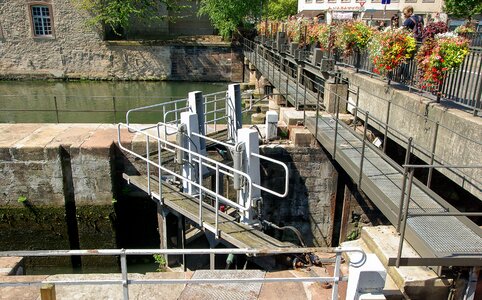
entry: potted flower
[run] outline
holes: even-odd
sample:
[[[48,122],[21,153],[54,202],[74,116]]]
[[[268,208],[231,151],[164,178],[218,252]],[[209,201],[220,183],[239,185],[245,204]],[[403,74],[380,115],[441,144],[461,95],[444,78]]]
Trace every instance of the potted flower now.
[[[342,25],[340,29],[340,37],[337,46],[343,50],[343,54],[346,56],[352,55],[355,52],[359,52],[362,50],[366,49],[369,42],[371,38],[373,33],[373,29],[364,23],[360,21],[351,21],[353,22],[348,22]]]
[[[387,75],[395,69],[411,58],[416,51],[416,39],[405,29],[392,29],[387,31],[374,34],[373,38],[369,45],[370,53],[374,66],[374,72],[383,75]]]
[[[432,91],[438,91],[443,82],[445,75],[450,71],[459,67],[463,62],[469,51],[469,43],[467,39],[460,37],[455,33],[436,34],[435,39],[426,41],[419,50],[416,56],[420,86],[425,89]]]

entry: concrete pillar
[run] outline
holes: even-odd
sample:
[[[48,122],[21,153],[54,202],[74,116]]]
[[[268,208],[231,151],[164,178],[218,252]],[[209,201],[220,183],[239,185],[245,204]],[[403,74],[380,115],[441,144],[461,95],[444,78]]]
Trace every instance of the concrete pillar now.
[[[228,121],[228,139],[233,140],[231,141],[237,142],[237,136],[236,131],[242,127],[241,98],[241,92],[239,84],[229,84],[228,87],[227,111]]]
[[[348,84],[338,84],[326,82],[325,85],[324,102],[327,112],[332,113],[336,113],[336,101],[338,96],[339,109],[339,113],[345,114],[347,113],[348,89]]]
[[[166,249],[168,248],[167,241],[167,226],[166,222],[167,210],[161,206],[161,205],[158,201],[157,208],[158,229],[158,230],[160,238],[160,249]],[[168,259],[167,255],[164,255],[165,260],[167,263]]]
[[[205,119],[204,100],[202,92],[198,91],[188,92],[188,101],[191,112],[197,114],[199,128],[198,132],[203,135],[206,135],[205,126]],[[205,155],[206,153],[206,144],[204,139],[200,139],[200,144],[201,148],[200,149],[202,154]]]
[[[187,137],[185,137],[184,144],[188,150],[199,153],[200,146],[199,137],[194,135],[193,133],[198,133],[199,128],[198,123],[198,118],[197,114],[190,112],[182,112],[181,115],[181,123],[186,125],[187,129]],[[188,162],[183,164],[182,172],[182,176],[191,180],[197,182],[199,181],[198,176],[199,171],[198,164],[194,161],[198,159],[192,154],[187,154]],[[187,180],[183,180],[183,192],[193,195],[198,194],[198,188],[191,184]]]
[[[268,111],[266,114],[266,119],[265,130],[266,130],[265,134],[265,138],[266,140],[270,140],[275,138],[278,136],[277,135],[278,113],[274,111]]]
[[[297,75],[298,83],[301,84],[302,84],[303,80],[303,71],[304,69],[302,64],[298,64],[297,69]]]
[[[245,151],[243,159],[243,171],[251,177],[252,183],[260,185],[260,165],[259,158],[252,155],[253,154],[259,154],[259,141],[258,132],[252,129],[245,128],[238,130],[238,134],[239,142],[245,142]],[[251,224],[255,222],[256,213],[254,205],[256,205],[256,201],[261,198],[261,191],[257,188],[253,187],[252,190],[251,199],[248,199],[248,190],[246,189],[238,192],[238,203],[243,206],[249,209],[241,216],[241,222],[248,224]]]

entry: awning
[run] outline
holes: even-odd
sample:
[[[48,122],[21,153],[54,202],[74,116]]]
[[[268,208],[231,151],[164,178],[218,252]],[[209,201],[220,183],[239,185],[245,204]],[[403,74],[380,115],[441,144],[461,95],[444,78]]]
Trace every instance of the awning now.
[[[324,16],[325,15],[325,11],[323,10],[304,10],[299,12],[295,15],[293,16],[298,17],[304,16],[302,17],[310,18],[319,17],[320,15]]]
[[[369,19],[376,20],[389,20],[393,17],[392,16],[396,14],[398,17],[399,15],[399,11],[397,10],[385,10],[387,11],[379,10],[367,10],[364,12],[363,19],[371,20]]]

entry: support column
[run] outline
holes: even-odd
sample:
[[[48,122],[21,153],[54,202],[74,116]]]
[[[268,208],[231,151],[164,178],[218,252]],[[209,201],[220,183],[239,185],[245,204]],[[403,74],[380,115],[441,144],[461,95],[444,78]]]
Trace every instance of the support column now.
[[[167,228],[166,219],[167,213],[166,209],[162,207],[160,203],[158,201],[157,206],[157,212],[158,226],[158,230],[160,238],[160,249],[166,249],[168,248],[167,241]],[[167,263],[168,259],[168,256],[164,255],[165,260]]]
[[[260,185],[260,165],[259,158],[252,155],[253,154],[259,154],[259,141],[258,132],[252,129],[245,128],[238,130],[239,143],[245,143],[245,151],[243,157],[242,170],[251,177],[252,183]],[[242,189],[238,192],[238,203],[243,206],[248,208],[241,218],[241,222],[248,224],[254,224],[256,217],[256,207],[257,203],[261,198],[261,191],[257,188],[253,187],[252,190],[251,199],[248,198],[248,191],[246,188]]]
[[[344,114],[348,113],[347,109],[348,95],[348,85],[343,83],[344,84],[338,84],[326,82],[325,87],[324,100],[324,104],[328,113],[336,113],[336,101],[338,96],[339,113]]]
[[[194,91],[188,93],[188,99],[189,107],[191,108],[191,112],[197,114],[199,128],[198,132],[203,135],[206,135],[205,124],[205,118],[204,99],[203,95],[201,91]],[[206,144],[204,139],[200,139],[200,145],[201,152],[204,156],[206,153]]]
[[[237,139],[236,131],[242,127],[241,99],[241,90],[239,84],[229,84],[228,87],[228,96],[226,108],[227,112],[228,120],[228,139],[233,140],[231,141],[237,142],[238,138]]]
[[[198,118],[197,114],[190,112],[182,112],[181,115],[181,123],[186,125],[186,131],[187,137],[184,137],[184,144],[188,150],[199,153],[200,146],[199,137],[192,134],[194,133],[198,133],[199,126],[198,125]],[[199,168],[197,162],[196,164],[197,158],[192,154],[188,154],[188,162],[183,164],[182,176],[192,181],[199,182]],[[198,194],[198,188],[195,187],[186,180],[183,180],[183,192],[193,195]]]
[[[178,221],[177,240],[178,243],[177,248],[180,249],[185,249],[185,218],[183,215],[179,215],[178,217]],[[183,271],[187,271],[186,265],[186,261],[185,256],[183,253],[181,256],[181,260]]]

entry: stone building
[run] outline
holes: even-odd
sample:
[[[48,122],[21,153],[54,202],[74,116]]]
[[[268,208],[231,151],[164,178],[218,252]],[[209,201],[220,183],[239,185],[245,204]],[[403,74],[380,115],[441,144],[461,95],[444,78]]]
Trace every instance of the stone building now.
[[[73,78],[139,80],[178,80],[233,81],[239,80],[242,73],[242,63],[239,54],[226,43],[210,44],[198,43],[180,43],[176,41],[111,41],[105,40],[105,31],[87,25],[88,13],[76,7],[73,0],[1,0],[0,5],[0,78],[56,78],[69,79]],[[197,7],[193,6],[185,13],[189,17],[180,19],[175,23],[166,21],[154,23],[150,23],[134,20],[126,33],[126,37],[135,38],[141,35],[155,38],[168,35],[203,34],[213,34],[213,29],[208,20],[196,16]],[[194,4],[198,1],[186,0],[185,2]]]

